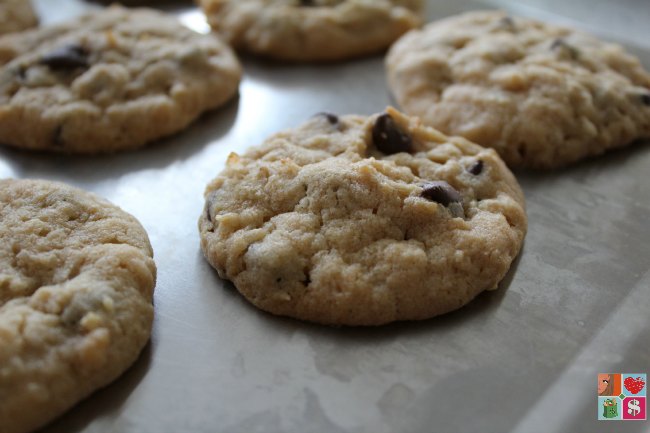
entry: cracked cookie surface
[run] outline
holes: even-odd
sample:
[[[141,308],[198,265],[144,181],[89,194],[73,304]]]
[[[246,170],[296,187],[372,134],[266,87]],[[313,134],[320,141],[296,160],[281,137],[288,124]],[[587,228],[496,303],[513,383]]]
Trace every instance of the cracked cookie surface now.
[[[199,0],[212,27],[237,49],[283,60],[296,61],[336,61],[380,52],[407,31],[420,25],[423,6],[422,0],[379,0],[373,1],[355,0]]]
[[[650,76],[637,59],[615,44],[603,42],[580,32],[524,18],[512,17],[497,11],[469,13],[444,19],[408,33],[392,46],[386,59],[389,84],[399,104],[407,113],[421,117],[424,122],[449,134],[461,135],[481,145],[495,148],[510,167],[554,168],[628,144],[638,139],[650,136]]]
[[[0,34],[11,33],[21,31],[29,28],[34,27],[39,23],[30,0],[2,0],[0,3]]]
[[[56,417],[97,389],[110,383],[132,364],[149,338],[153,316],[152,299],[156,273],[152,250],[146,232],[135,218],[108,202],[84,191],[58,183],[45,181],[8,179],[0,181],[0,402],[0,433],[18,433],[32,431]]]
[[[254,305],[272,313],[332,325],[378,325],[394,321],[424,319],[462,307],[482,291],[496,288],[520,250],[527,226],[523,195],[519,185],[493,149],[485,149],[459,137],[448,137],[390,108],[385,113],[368,117],[319,114],[298,128],[279,133],[242,155],[230,154],[225,170],[205,188],[206,206],[199,220],[202,249],[208,261]]]
[[[242,70],[232,50],[216,37],[193,32],[171,17],[149,9],[130,9],[114,6],[65,23],[0,38],[0,132],[0,143],[22,148],[75,153],[101,153],[139,147],[147,143],[182,130],[204,111],[221,105],[237,93]]]

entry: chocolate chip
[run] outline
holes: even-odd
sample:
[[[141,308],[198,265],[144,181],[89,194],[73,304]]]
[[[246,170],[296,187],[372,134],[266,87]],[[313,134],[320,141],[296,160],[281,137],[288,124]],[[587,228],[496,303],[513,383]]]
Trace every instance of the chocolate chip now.
[[[315,6],[314,1],[312,0],[300,0],[300,6],[310,7],[311,6]]]
[[[381,114],[376,120],[372,130],[372,140],[377,149],[386,154],[393,154],[401,152],[411,152],[412,140],[410,136],[400,130],[396,123],[389,114]]]
[[[206,218],[208,222],[212,223],[212,212],[211,210],[214,206],[215,196],[216,194],[217,193],[213,192],[207,197],[205,207]]]
[[[63,129],[63,125],[58,125],[55,129],[52,138],[52,143],[53,147],[64,147],[65,143],[62,135]]]
[[[474,175],[479,175],[483,171],[484,163],[482,160],[478,160],[468,168],[468,172],[469,172]]]
[[[646,93],[645,94],[641,94],[640,97],[641,102],[645,105],[650,106],[650,94]]]
[[[566,42],[566,40],[562,38],[556,38],[551,45],[551,50],[566,50],[569,54],[572,59],[576,59],[580,56],[580,51],[576,48],[570,44]]]
[[[461,203],[461,195],[450,185],[444,181],[434,181],[423,185],[423,189],[421,195],[423,197],[441,204],[446,207],[450,205],[450,203]]]
[[[16,72],[16,76],[17,75],[19,80],[23,82],[26,78],[26,72],[27,72],[26,68],[22,65],[20,66],[19,66]]]
[[[82,46],[71,44],[56,49],[46,54],[41,57],[40,63],[45,65],[53,69],[61,69],[65,70],[79,68],[86,68],[89,66],[88,57],[88,53]]]
[[[330,124],[335,125],[339,122],[339,119],[337,115],[331,113],[325,112],[320,112],[315,115],[316,118],[316,116],[320,116],[325,117]]]
[[[499,22],[499,26],[502,27],[506,28],[509,30],[514,30],[515,28],[515,23],[512,17],[508,16],[504,16],[506,17],[501,18]]]
[[[211,224],[212,220],[209,203],[206,203],[205,210],[206,218]]]
[[[552,43],[550,48],[553,50],[557,49],[561,47],[565,44],[565,41],[561,38],[556,38]]]

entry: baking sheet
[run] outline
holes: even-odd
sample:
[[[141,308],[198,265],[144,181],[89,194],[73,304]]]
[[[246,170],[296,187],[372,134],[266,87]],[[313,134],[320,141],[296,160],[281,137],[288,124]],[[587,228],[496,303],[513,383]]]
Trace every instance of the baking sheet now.
[[[64,181],[102,195],[137,217],[149,232],[159,272],[155,296],[156,316],[151,342],[135,365],[118,381],[93,395],[46,428],[44,432],[126,433],[207,432],[540,432],[650,432],[649,422],[597,422],[596,375],[600,372],[650,372],[650,190],[646,181],[650,165],[650,147],[646,142],[554,173],[518,173],[528,204],[529,232],[521,255],[497,291],[485,293],[460,311],[420,323],[399,323],[376,329],[329,328],[264,314],[249,305],[229,283],[221,281],[201,255],[196,221],[203,207],[202,189],[222,168],[229,151],[240,152],[280,129],[295,126],[316,112],[372,114],[392,102],[387,89],[381,56],[329,66],[290,66],[244,58],[245,74],[238,98],[215,112],[208,113],[183,133],[138,151],[105,157],[70,157],[22,152],[0,147],[0,177],[35,177]],[[428,19],[477,8],[498,7],[552,21],[573,24],[628,44],[650,68],[649,3],[642,0],[523,1],[429,1]],[[98,6],[78,0],[41,0],[36,3],[44,22],[54,22]],[[188,2],[166,2],[164,7],[198,30],[208,29],[199,11]]]

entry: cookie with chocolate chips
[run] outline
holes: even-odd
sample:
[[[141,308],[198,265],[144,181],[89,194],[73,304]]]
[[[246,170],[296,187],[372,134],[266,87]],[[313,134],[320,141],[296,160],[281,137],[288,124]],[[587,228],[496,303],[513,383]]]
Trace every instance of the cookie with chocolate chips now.
[[[206,110],[218,107],[236,94],[241,75],[241,67],[232,50],[214,36],[198,34],[183,26],[172,17],[147,9],[128,9],[115,6],[74,19],[70,22],[0,38],[0,143],[21,148],[73,153],[102,153],[134,148],[182,130]]]
[[[511,17],[502,12],[489,11],[468,13],[432,23],[422,29],[410,32],[393,45],[386,59],[389,84],[398,102],[407,113],[421,117],[424,122],[448,134],[461,135],[483,146],[495,148],[509,166],[548,169],[562,166],[650,136],[650,76],[637,59],[615,44],[603,42],[577,31],[524,18]]]
[[[381,0],[375,1],[353,0],[199,0],[213,29],[220,34],[237,49],[281,60],[296,61],[336,61],[380,52],[407,31],[420,25],[423,6],[422,0]]]
[[[34,27],[38,24],[38,20],[30,0],[2,0],[0,3],[0,34],[3,34],[17,32]]]
[[[31,432],[53,419],[96,390],[112,382],[135,361],[150,335],[153,317],[152,299],[156,275],[153,253],[146,232],[135,218],[105,200],[87,192],[59,183],[35,180],[4,179],[0,182],[0,431],[4,433]]]
[[[332,325],[379,325],[394,321],[424,319],[458,309],[484,290],[495,289],[521,248],[527,225],[523,195],[516,180],[493,149],[486,149],[458,137],[449,137],[389,107],[386,112],[368,117],[319,114],[298,128],[281,132],[241,155],[231,154],[223,171],[205,188],[206,206],[199,220],[201,246],[207,259],[221,277],[232,281],[239,291],[256,306],[271,313]]]

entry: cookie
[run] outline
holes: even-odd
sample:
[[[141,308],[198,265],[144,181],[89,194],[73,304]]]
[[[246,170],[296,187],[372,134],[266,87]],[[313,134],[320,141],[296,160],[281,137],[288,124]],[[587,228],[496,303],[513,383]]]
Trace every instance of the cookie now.
[[[0,403],[0,432],[19,433],[32,431],[51,420],[97,389],[113,381],[135,361],[150,335],[153,315],[152,299],[156,272],[152,251],[146,232],[135,218],[95,195],[63,184],[37,180],[11,180],[0,180]]]
[[[220,106],[237,92],[242,70],[231,49],[214,36],[195,33],[163,13],[145,9],[128,9],[116,6],[75,19],[67,23],[0,38],[0,131],[0,143],[22,148],[74,153],[102,153],[134,148],[182,130],[204,111]]]
[[[581,32],[528,19],[507,16],[504,12],[486,11],[469,13],[441,20],[409,33],[393,45],[386,59],[389,84],[398,103],[407,113],[421,117],[424,122],[449,134],[461,135],[481,145],[495,148],[510,167],[555,168],[628,144],[640,138],[650,137],[650,76],[637,59],[615,44],[603,42]]]
[[[39,23],[30,0],[0,0],[0,34],[11,33],[21,31],[35,26]]]
[[[144,6],[156,8],[162,6],[177,6],[180,4],[184,5],[187,4],[194,4],[193,0],[87,0],[95,3],[107,5],[118,3],[125,6],[132,7],[137,7]]]
[[[336,61],[380,52],[407,31],[421,24],[422,0],[278,0],[199,0],[201,5],[213,29],[220,34],[237,49],[281,60],[296,61]]]
[[[448,137],[390,108],[384,113],[367,117],[320,114],[298,128],[279,133],[242,155],[230,154],[224,171],[205,188],[206,206],[199,220],[202,251],[221,277],[232,281],[238,290],[257,307],[272,313],[330,325],[378,325],[395,321],[424,319],[458,309],[484,290],[495,289],[521,248],[527,225],[523,195],[516,180],[493,149],[486,149],[458,137]]]

